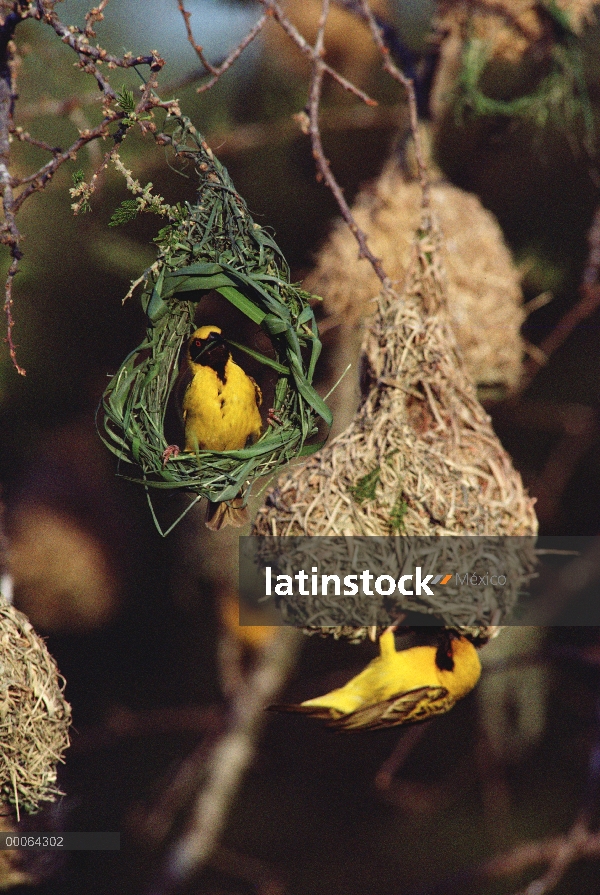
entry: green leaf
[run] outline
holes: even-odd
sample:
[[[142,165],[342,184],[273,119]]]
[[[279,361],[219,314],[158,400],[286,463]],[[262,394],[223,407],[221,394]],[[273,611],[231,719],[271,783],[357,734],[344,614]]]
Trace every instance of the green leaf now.
[[[270,367],[283,375],[290,375],[290,369],[261,353],[242,344],[227,338],[225,341],[229,344],[250,356],[262,364]]]
[[[222,286],[216,290],[254,322],[261,325],[267,313],[259,308],[237,289],[232,286]]]
[[[219,264],[211,262],[199,262],[194,264],[188,265],[176,270],[170,272],[166,278],[168,282],[172,278],[192,276],[213,276],[223,272],[223,267]]]
[[[113,227],[121,225],[135,219],[139,212],[139,207],[136,199],[124,200],[118,208],[114,212],[109,222],[108,226]]]
[[[298,326],[305,324],[314,319],[313,309],[309,306],[306,306],[300,314],[297,321]]]
[[[142,297],[142,305],[153,325],[168,313],[168,305],[163,299],[161,294],[165,272],[164,267],[160,272],[145,308],[144,301],[145,296]]]
[[[332,413],[323,400],[311,385],[310,385],[293,370],[292,371],[297,388],[306,401],[325,422],[330,427],[333,421]]]
[[[287,330],[287,323],[279,317],[273,314],[267,314],[264,319],[263,325],[267,332],[272,336],[279,335]]]
[[[124,85],[117,94],[117,104],[122,111],[129,115],[134,113],[136,105],[133,91],[127,89]]]
[[[375,499],[377,484],[379,483],[381,470],[379,464],[371,471],[359,479],[354,486],[349,487],[349,490],[356,502],[360,505],[366,501]]]

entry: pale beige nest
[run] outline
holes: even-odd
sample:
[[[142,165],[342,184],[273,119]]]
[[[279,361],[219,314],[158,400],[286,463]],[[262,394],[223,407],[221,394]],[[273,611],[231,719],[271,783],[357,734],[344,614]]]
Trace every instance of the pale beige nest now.
[[[439,182],[431,186],[432,206],[438,218],[444,238],[441,255],[446,271],[448,308],[453,328],[471,377],[481,387],[499,389],[502,394],[515,388],[522,372],[523,342],[519,331],[524,320],[523,299],[518,273],[494,216],[482,206],[477,197],[447,183]],[[356,333],[362,318],[373,313],[380,284],[370,264],[359,258],[355,239],[346,224],[339,222],[320,252],[314,269],[304,282],[305,287],[324,299],[325,323],[341,323],[339,358],[331,377],[334,383],[349,360],[356,361],[357,349]],[[397,288],[402,288],[410,263],[414,234],[419,224],[420,187],[417,183],[406,179],[395,164],[389,163],[376,183],[360,193],[352,210],[358,224],[368,235],[370,248],[382,261],[384,269]]]
[[[317,455],[280,478],[257,516],[254,534],[327,536],[337,538],[342,552],[346,535],[399,535],[422,536],[427,541],[423,565],[439,571],[470,570],[478,574],[487,561],[477,539],[446,537],[438,543],[436,557],[431,558],[431,536],[534,536],[538,529],[532,501],[494,432],[489,417],[477,401],[475,388],[464,367],[445,306],[445,285],[438,263],[439,245],[435,227],[418,238],[404,292],[380,294],[377,311],[368,328],[363,350],[370,369],[371,387],[352,423]],[[508,587],[482,589],[476,594],[451,587],[444,592],[444,600],[403,600],[402,609],[432,614],[451,625],[493,624],[507,618],[534,566],[533,537],[507,539],[502,559],[507,569]],[[306,609],[318,626],[319,605]],[[402,569],[405,557],[400,557],[398,568]],[[384,623],[377,617],[371,624]]]
[[[107,557],[107,551],[96,536],[89,532],[75,519],[42,504],[22,502],[13,511],[7,564],[14,581],[15,601],[39,629],[45,632],[80,632],[97,628],[105,624],[114,612],[118,599],[118,590],[115,573]]]
[[[68,732],[71,718],[70,707],[63,695],[64,682],[44,643],[23,614],[1,599],[0,608],[0,801],[13,805],[19,818],[21,808],[33,813],[38,807],[40,802],[54,799],[58,793],[56,768],[69,744]]]
[[[338,72],[360,87],[370,86],[374,76],[381,69],[381,58],[372,38],[368,24],[354,13],[332,2],[329,9],[324,40],[324,59]],[[262,40],[266,56],[272,66],[281,71],[287,81],[294,77],[304,79],[310,74],[310,61],[300,52],[280,25],[274,21],[263,31]],[[314,45],[322,11],[322,0],[287,0],[282,5],[289,20],[309,44]],[[371,10],[385,20],[390,20],[390,5],[388,0],[370,0]],[[326,90],[329,85],[326,80]]]

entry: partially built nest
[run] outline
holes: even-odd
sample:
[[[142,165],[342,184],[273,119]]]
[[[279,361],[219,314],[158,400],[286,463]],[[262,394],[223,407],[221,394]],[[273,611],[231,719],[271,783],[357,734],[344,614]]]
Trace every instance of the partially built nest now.
[[[442,0],[438,5],[437,29],[441,37],[439,59],[430,98],[430,110],[436,123],[458,102],[459,107],[469,107],[478,115],[522,116],[532,118],[543,124],[551,116],[565,124],[582,114],[588,135],[593,128],[593,117],[587,93],[579,39],[586,27],[597,23],[598,0],[557,0],[551,4],[531,0]],[[498,88],[490,92],[487,88],[496,81]]]
[[[522,372],[523,344],[520,332],[525,317],[519,274],[494,216],[484,208],[476,196],[440,180],[431,187],[431,201],[445,238],[440,251],[446,274],[448,311],[469,374],[485,395],[506,394],[517,386]],[[351,356],[357,354],[354,335],[362,319],[373,314],[380,283],[369,263],[358,258],[355,239],[346,225],[339,221],[319,254],[315,268],[305,280],[306,288],[324,297],[325,324],[341,322],[339,359],[332,378],[335,383]],[[389,162],[377,181],[359,194],[352,211],[359,226],[368,234],[370,246],[393,282],[399,285],[403,283],[410,265],[413,248],[413,236],[419,224],[419,184],[405,176],[396,163]]]
[[[311,384],[321,345],[308,293],[291,282],[288,264],[271,235],[254,221],[226,171],[188,119],[174,115],[172,143],[177,161],[192,162],[200,180],[196,202],[167,208],[169,221],[158,236],[159,258],[143,275],[142,305],[148,317],[147,338],[126,358],[103,395],[103,439],[108,448],[128,465],[120,473],[148,488],[191,491],[198,495],[188,508],[203,496],[218,503],[243,495],[246,501],[251,482],[300,455],[308,438],[317,432],[316,419],[321,416],[329,426],[332,414]],[[241,450],[182,452],[166,461],[168,443],[165,433],[165,419],[170,399],[178,379],[182,348],[195,328],[194,316],[198,305],[213,292],[219,294],[234,309],[261,329],[271,343],[271,357],[227,338],[227,342],[279,376],[274,390],[273,421],[256,443]]]
[[[427,215],[414,247],[411,267],[402,293],[383,292],[366,335],[364,350],[371,385],[351,425],[313,458],[292,469],[270,491],[253,527],[256,535],[281,536],[280,557],[295,569],[309,567],[308,557],[294,556],[293,541],[285,541],[288,536],[312,536],[297,542],[298,549],[310,551],[314,536],[327,536],[328,571],[337,551],[341,562],[355,546],[346,542],[347,536],[374,536],[356,568],[384,568],[398,577],[406,563],[421,563],[426,573],[459,570],[475,574],[489,573],[489,537],[504,538],[500,557],[507,577],[507,586],[481,588],[477,594],[451,585],[443,590],[443,598],[402,598],[402,603],[386,605],[384,614],[373,616],[373,601],[359,595],[357,605],[342,605],[349,622],[331,625],[334,598],[317,597],[278,606],[288,621],[332,634],[366,635],[366,624],[381,626],[405,611],[426,614],[448,625],[492,625],[508,618],[534,566],[534,538],[505,536],[535,536],[538,527],[532,503],[476,396],[475,388],[464,367],[445,306],[445,286],[439,262],[439,235]],[[412,537],[390,539],[389,535],[408,535]],[[420,548],[415,538],[424,539]]]
[[[63,695],[64,683],[48,650],[25,616],[2,599],[0,603],[1,664],[0,717],[0,802],[13,805],[18,818],[22,809],[29,813],[34,812],[42,801],[52,801],[61,792],[57,787],[57,763],[63,761],[63,755],[69,744],[70,708]]]
[[[556,0],[551,4],[541,3],[537,0],[459,0],[442,0],[438,4],[438,27],[445,33],[458,31],[464,36],[468,30],[471,36],[483,41],[488,45],[490,57],[513,63],[518,62],[533,49],[538,49],[538,62],[540,58],[540,44],[547,45],[557,37],[558,25],[569,29],[576,34],[580,34],[586,25],[594,22],[598,0]]]

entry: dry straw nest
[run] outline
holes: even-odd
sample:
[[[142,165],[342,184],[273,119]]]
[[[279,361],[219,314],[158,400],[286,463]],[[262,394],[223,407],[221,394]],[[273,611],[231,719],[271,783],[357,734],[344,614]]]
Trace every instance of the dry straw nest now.
[[[494,389],[504,393],[516,388],[522,371],[523,342],[519,332],[524,321],[523,298],[518,274],[495,217],[484,208],[477,197],[440,180],[432,185],[431,201],[444,235],[441,256],[446,272],[448,311],[468,371],[478,386],[488,392]],[[352,210],[358,225],[367,232],[372,250],[382,260],[384,268],[392,280],[400,286],[404,280],[413,254],[413,235],[419,225],[420,186],[391,162],[386,167],[377,181],[359,194]],[[379,282],[371,266],[358,258],[355,239],[347,226],[339,221],[319,254],[315,268],[305,281],[306,288],[322,296],[327,319],[344,322],[343,341],[350,343],[361,319],[373,313]],[[348,347],[340,353],[340,366],[347,363]]]
[[[477,401],[475,388],[464,367],[445,305],[445,291],[437,229],[427,213],[413,250],[412,262],[403,292],[383,291],[365,337],[364,350],[371,385],[351,425],[315,456],[278,479],[255,520],[254,535],[314,536],[297,542],[300,549],[315,536],[327,536],[329,562],[336,551],[348,560],[348,536],[380,536],[382,545],[391,543],[390,535],[411,535],[393,539],[395,560],[385,545],[380,559],[373,549],[358,568],[377,568],[379,560],[399,575],[405,564],[422,564],[424,572],[467,571],[477,574],[489,571],[489,536],[504,538],[501,555],[507,586],[478,588],[476,593],[450,585],[444,589],[444,598],[404,598],[401,605],[387,607],[386,618],[369,618],[369,624],[388,624],[390,616],[405,610],[428,614],[450,625],[488,625],[507,618],[534,566],[533,548],[537,525],[533,503],[494,432],[489,417]],[[309,597],[304,605],[283,608],[292,622],[296,608],[301,618],[316,626],[332,613],[328,598]],[[284,559],[294,568],[310,568],[310,557],[293,556],[283,548]],[[364,620],[370,611],[368,601],[357,608]],[[423,538],[422,551],[418,547],[417,537]]]
[[[64,681],[59,674],[55,663],[44,643],[23,614],[3,600],[0,604],[1,667],[0,718],[0,801],[14,806],[18,818],[21,810],[33,813],[42,801],[53,800],[60,792],[56,785],[57,777],[56,768],[69,744],[68,734],[71,718],[71,710],[63,695]]]

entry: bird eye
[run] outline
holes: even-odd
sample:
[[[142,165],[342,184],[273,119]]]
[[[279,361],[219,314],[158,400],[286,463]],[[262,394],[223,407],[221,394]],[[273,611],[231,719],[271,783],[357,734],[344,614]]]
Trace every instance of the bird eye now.
[[[202,346],[201,345],[201,341],[200,339],[196,339],[195,341],[195,345],[198,347]]]

